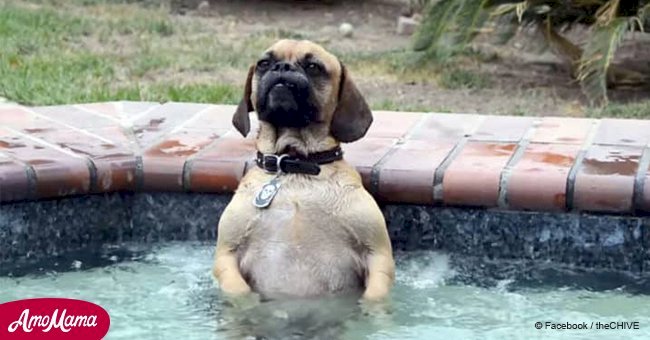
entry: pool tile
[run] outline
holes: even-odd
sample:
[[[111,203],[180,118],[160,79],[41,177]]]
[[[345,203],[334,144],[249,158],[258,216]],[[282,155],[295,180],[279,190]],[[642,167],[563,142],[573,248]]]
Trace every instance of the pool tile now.
[[[650,120],[618,119],[603,119],[600,124],[593,141],[594,144],[611,145],[644,146],[650,141]]]
[[[231,133],[226,135],[195,157],[191,162],[190,181],[189,186],[192,192],[206,192],[229,193],[235,190],[244,174],[246,162],[255,158],[255,140],[250,138],[245,139],[239,136],[235,133]]]
[[[122,105],[118,102],[100,102],[98,103],[90,103],[75,105],[82,109],[87,111],[92,114],[97,114],[105,116],[120,120],[123,116],[120,107]]]
[[[161,138],[168,133],[181,124],[191,122],[190,119],[194,117],[203,110],[211,106],[204,104],[169,103],[156,107],[151,111],[136,119],[133,123],[133,132],[141,147],[146,148],[152,143]]]
[[[513,143],[486,143],[470,141],[464,147],[460,153],[452,162],[445,172],[443,179],[443,201],[447,204],[493,207],[497,205],[501,173],[518,145]]]
[[[85,155],[91,157],[101,157],[118,153],[131,152],[127,149],[124,149],[121,145],[117,145],[101,138],[97,136],[81,133],[78,130],[66,129],[32,131],[31,136],[42,140],[81,155]]]
[[[342,146],[344,153],[344,159],[351,165],[361,174],[363,183],[366,189],[371,190],[371,173],[374,165],[382,159],[390,150],[393,145],[397,142],[397,138],[386,138],[366,137],[360,141],[348,144],[343,144]]]
[[[496,116],[488,116],[482,124],[478,128],[470,138],[472,140],[481,141],[504,142],[519,142],[527,131],[532,127],[536,118],[528,117]]]
[[[198,116],[190,121],[185,127],[191,129],[210,129],[220,134],[225,133],[233,129],[232,118],[237,106],[229,105],[212,105]]]
[[[61,106],[57,106],[35,107],[31,109],[37,113],[67,125],[77,128],[96,128],[114,126],[118,124],[116,120],[105,117],[90,114],[83,110],[70,105],[63,105]]]
[[[126,101],[122,101],[117,104],[122,107],[120,112],[123,118],[132,119],[144,114],[148,111],[150,111],[162,105],[156,102],[140,102]]]
[[[122,138],[114,139],[110,143],[103,139],[111,138],[117,136],[117,133],[109,133],[109,136],[105,136],[105,132],[112,131],[121,131],[122,128],[115,126],[100,128],[91,128],[87,129],[73,128],[40,116],[27,110],[11,111],[2,111],[0,108],[0,124],[30,135],[58,145],[65,148],[76,149],[81,153],[86,154],[94,154],[93,150],[101,151],[102,148],[109,147],[105,144],[113,144],[112,148],[119,146],[129,147],[129,141]]]
[[[377,197],[381,200],[389,202],[405,202],[421,204],[433,204],[433,186],[435,171],[456,144],[449,142],[438,142],[434,144],[430,141],[414,140],[407,140],[402,144],[398,144],[395,150],[382,165],[379,171],[379,183]]]
[[[21,107],[0,107],[0,126],[10,127],[19,130],[29,133],[33,130],[35,131],[44,130],[52,130],[65,127],[57,123],[39,116],[36,114],[28,110]]]
[[[36,188],[38,197],[55,197],[86,193],[90,191],[90,174],[87,162],[84,158],[71,155],[52,148],[45,144],[31,140],[0,127],[0,151],[28,164],[33,167],[37,179]]]
[[[507,183],[507,201],[509,207],[518,209],[552,211],[563,211],[566,207],[566,187],[568,175],[580,150],[580,145],[564,144],[542,144],[530,143],[526,149],[522,157],[514,167]]]
[[[641,209],[647,212],[650,212],[650,166],[649,166],[646,172],[644,186],[643,191],[643,195],[641,205]],[[650,229],[648,232],[650,233]]]
[[[591,119],[563,118],[556,117],[544,117],[530,139],[531,142],[536,143],[570,144],[582,145],[594,123],[597,120]]]
[[[31,190],[29,180],[26,172],[27,168],[26,166],[4,155],[0,154],[0,202],[22,200],[30,198]]]
[[[183,191],[183,172],[185,163],[187,159],[203,149],[220,136],[212,130],[194,129],[183,129],[183,130],[168,136],[164,141],[152,146],[145,151],[142,156],[144,175],[144,190],[179,191]]]
[[[372,137],[381,138],[400,138],[409,132],[421,118],[423,114],[421,113],[402,112],[382,111],[373,111],[373,122],[364,138]]]
[[[95,129],[91,129],[85,130],[92,134],[100,137],[109,141],[110,141],[110,144],[114,144],[119,146],[124,149],[128,149],[134,152],[138,149],[138,145],[136,140],[134,136],[130,130],[119,126],[115,126],[111,127],[101,128]]]
[[[97,174],[97,178],[96,187],[91,191],[96,192],[105,192],[134,189],[135,155],[128,145],[103,139],[97,135],[91,135],[82,133],[76,130],[68,129],[62,129],[60,130],[50,130],[34,131],[30,135],[89,159],[93,161]],[[114,129],[114,127],[105,129]]]
[[[107,157],[103,157],[99,159],[95,158],[93,162],[96,168],[96,188],[93,188],[93,192],[97,193],[119,191],[135,191],[136,187],[136,160],[135,155],[114,155]]]
[[[473,114],[442,114],[432,113],[426,115],[423,121],[416,127],[414,127],[408,138],[418,140],[437,140],[456,141],[471,134],[480,124],[483,118],[481,116]]]
[[[574,207],[579,210],[617,212],[630,212],[633,204],[633,194],[635,178],[642,151],[641,148],[618,146],[596,146],[589,149],[575,180]]]

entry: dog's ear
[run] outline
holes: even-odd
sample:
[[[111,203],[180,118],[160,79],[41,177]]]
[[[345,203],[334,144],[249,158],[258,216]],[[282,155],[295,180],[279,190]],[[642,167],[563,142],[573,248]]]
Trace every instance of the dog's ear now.
[[[253,107],[251,99],[252,87],[252,82],[253,76],[255,72],[255,66],[251,65],[249,69],[247,77],[243,96],[232,118],[232,122],[236,129],[245,137],[246,137],[250,130],[250,121],[249,112],[253,111]]]
[[[347,143],[355,141],[361,138],[365,135],[373,120],[372,114],[367,103],[351,79],[344,65],[341,64],[341,78],[339,86],[338,102],[331,121],[330,130],[333,137],[341,142]]]

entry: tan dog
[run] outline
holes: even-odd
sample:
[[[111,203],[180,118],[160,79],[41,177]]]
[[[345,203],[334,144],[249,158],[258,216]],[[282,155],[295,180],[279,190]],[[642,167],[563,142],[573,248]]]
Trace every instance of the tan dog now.
[[[311,297],[359,293],[367,300],[381,299],[389,293],[394,279],[394,264],[391,245],[382,213],[370,194],[362,186],[360,175],[340,157],[339,142],[353,142],[364,136],[372,121],[372,116],[368,106],[338,59],[318,45],[308,41],[281,40],[272,46],[255,65],[250,67],[243,98],[233,118],[234,125],[245,136],[250,130],[249,112],[255,110],[259,116],[260,126],[256,142],[259,166],[248,171],[219,221],[217,246],[213,271],[223,292],[232,295],[240,295],[254,291],[267,298],[292,297]],[[272,155],[284,155],[282,159]]]

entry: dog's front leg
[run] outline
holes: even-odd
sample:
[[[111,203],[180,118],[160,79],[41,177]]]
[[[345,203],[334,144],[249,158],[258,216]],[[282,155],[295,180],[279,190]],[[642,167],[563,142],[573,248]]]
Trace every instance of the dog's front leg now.
[[[384,299],[389,293],[394,281],[394,261],[390,251],[387,252],[383,250],[374,249],[367,257],[367,268],[368,272],[366,280],[366,287],[363,296],[363,300],[375,301]]]
[[[237,255],[237,250],[244,240],[246,228],[242,228],[242,223],[246,220],[245,216],[246,212],[242,207],[247,207],[243,203],[246,198],[236,194],[230,203],[223,212],[218,225],[218,233],[213,270],[214,277],[218,280],[221,289],[225,294],[237,296],[246,294],[251,292],[251,288],[242,276]]]
[[[349,219],[355,226],[355,233],[366,246],[366,267],[365,290],[363,294],[363,299],[367,301],[374,301],[381,300],[387,297],[393,284],[395,275],[395,267],[390,239],[384,218],[381,211],[373,199],[367,192],[360,190],[358,195],[350,201],[355,203],[351,205],[350,211],[352,215]]]
[[[251,292],[251,288],[246,282],[240,272],[237,258],[235,253],[224,245],[220,245],[218,244],[216,249],[215,262],[213,270],[213,274],[218,281],[221,289],[225,294],[236,296],[243,295]]]

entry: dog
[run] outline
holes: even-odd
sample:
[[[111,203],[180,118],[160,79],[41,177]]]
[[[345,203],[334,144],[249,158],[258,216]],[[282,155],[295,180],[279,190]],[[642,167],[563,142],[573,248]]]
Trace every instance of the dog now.
[[[243,97],[233,116],[233,125],[245,137],[250,131],[250,112],[256,111],[259,123],[256,140],[257,164],[246,173],[219,220],[213,274],[226,296],[239,296],[255,293],[266,299],[326,297],[353,294],[367,301],[380,301],[389,295],[394,279],[395,267],[390,240],[382,213],[372,196],[364,189],[359,173],[343,160],[340,144],[356,141],[365,135],[373,120],[371,112],[365,100],[353,82],[347,69],[336,57],[317,44],[309,41],[281,40],[271,46],[256,63],[249,68]]]

